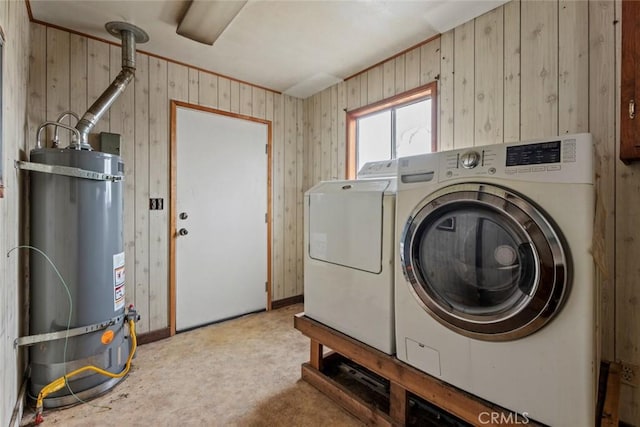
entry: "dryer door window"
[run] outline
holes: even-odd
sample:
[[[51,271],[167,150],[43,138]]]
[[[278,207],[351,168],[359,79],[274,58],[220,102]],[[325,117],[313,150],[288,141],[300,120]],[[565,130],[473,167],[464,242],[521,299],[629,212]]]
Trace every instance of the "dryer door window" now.
[[[444,325],[465,335],[484,340],[509,340],[525,336],[542,327],[559,309],[568,289],[567,272],[565,254],[558,235],[539,209],[519,195],[499,187],[480,184],[462,184],[446,188],[426,198],[416,209],[406,225],[401,242],[401,256],[404,271],[415,295],[426,310]]]

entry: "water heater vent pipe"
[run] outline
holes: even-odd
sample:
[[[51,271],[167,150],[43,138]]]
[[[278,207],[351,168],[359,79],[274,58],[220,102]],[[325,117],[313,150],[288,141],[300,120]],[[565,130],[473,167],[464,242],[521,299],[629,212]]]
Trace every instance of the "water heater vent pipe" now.
[[[70,147],[91,150],[88,140],[89,134],[104,114],[126,88],[134,76],[136,66],[135,62],[136,48],[136,43],[143,43],[148,42],[149,38],[146,32],[138,27],[129,23],[123,22],[109,22],[105,26],[108,32],[113,35],[120,38],[122,42],[122,69],[113,81],[84,114],[76,124],[76,128],[80,134],[79,140],[71,142]]]

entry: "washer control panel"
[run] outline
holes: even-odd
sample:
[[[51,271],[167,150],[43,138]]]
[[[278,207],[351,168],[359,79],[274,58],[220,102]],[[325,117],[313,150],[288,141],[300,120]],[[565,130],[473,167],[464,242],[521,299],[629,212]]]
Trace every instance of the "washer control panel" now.
[[[593,178],[589,172],[593,161],[592,156],[592,140],[590,134],[578,134],[574,135],[566,135],[546,140],[505,144],[492,145],[435,153],[439,156],[438,163],[438,181],[444,181],[456,178],[491,177],[544,182],[592,182]]]

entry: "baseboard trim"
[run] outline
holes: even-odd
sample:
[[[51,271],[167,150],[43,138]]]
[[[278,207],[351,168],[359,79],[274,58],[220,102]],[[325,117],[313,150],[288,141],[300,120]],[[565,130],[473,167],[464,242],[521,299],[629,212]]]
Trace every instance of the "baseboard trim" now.
[[[167,338],[171,336],[171,330],[169,326],[165,328],[156,330],[138,335],[137,338],[137,344],[142,345],[146,344]]]
[[[272,301],[271,308],[273,309],[277,309],[296,304],[305,302],[304,301],[304,295],[299,295],[291,297],[290,297],[274,301]]]

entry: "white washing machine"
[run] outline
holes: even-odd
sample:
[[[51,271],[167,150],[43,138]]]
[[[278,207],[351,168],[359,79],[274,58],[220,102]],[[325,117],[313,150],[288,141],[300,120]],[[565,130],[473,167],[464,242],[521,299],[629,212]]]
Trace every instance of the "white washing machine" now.
[[[527,418],[554,426],[588,426],[594,423],[597,373],[599,362],[595,329],[595,288],[591,253],[594,201],[592,142],[588,133],[540,141],[478,147],[400,159],[398,167],[397,226],[399,249],[396,258],[396,320],[397,358],[448,383],[519,414],[512,419],[523,423]]]
[[[368,162],[359,172],[357,180],[326,181],[318,184],[305,193],[305,235],[304,281],[305,315],[349,336],[388,354],[395,354],[394,302],[394,253],[396,170],[396,161]]]

